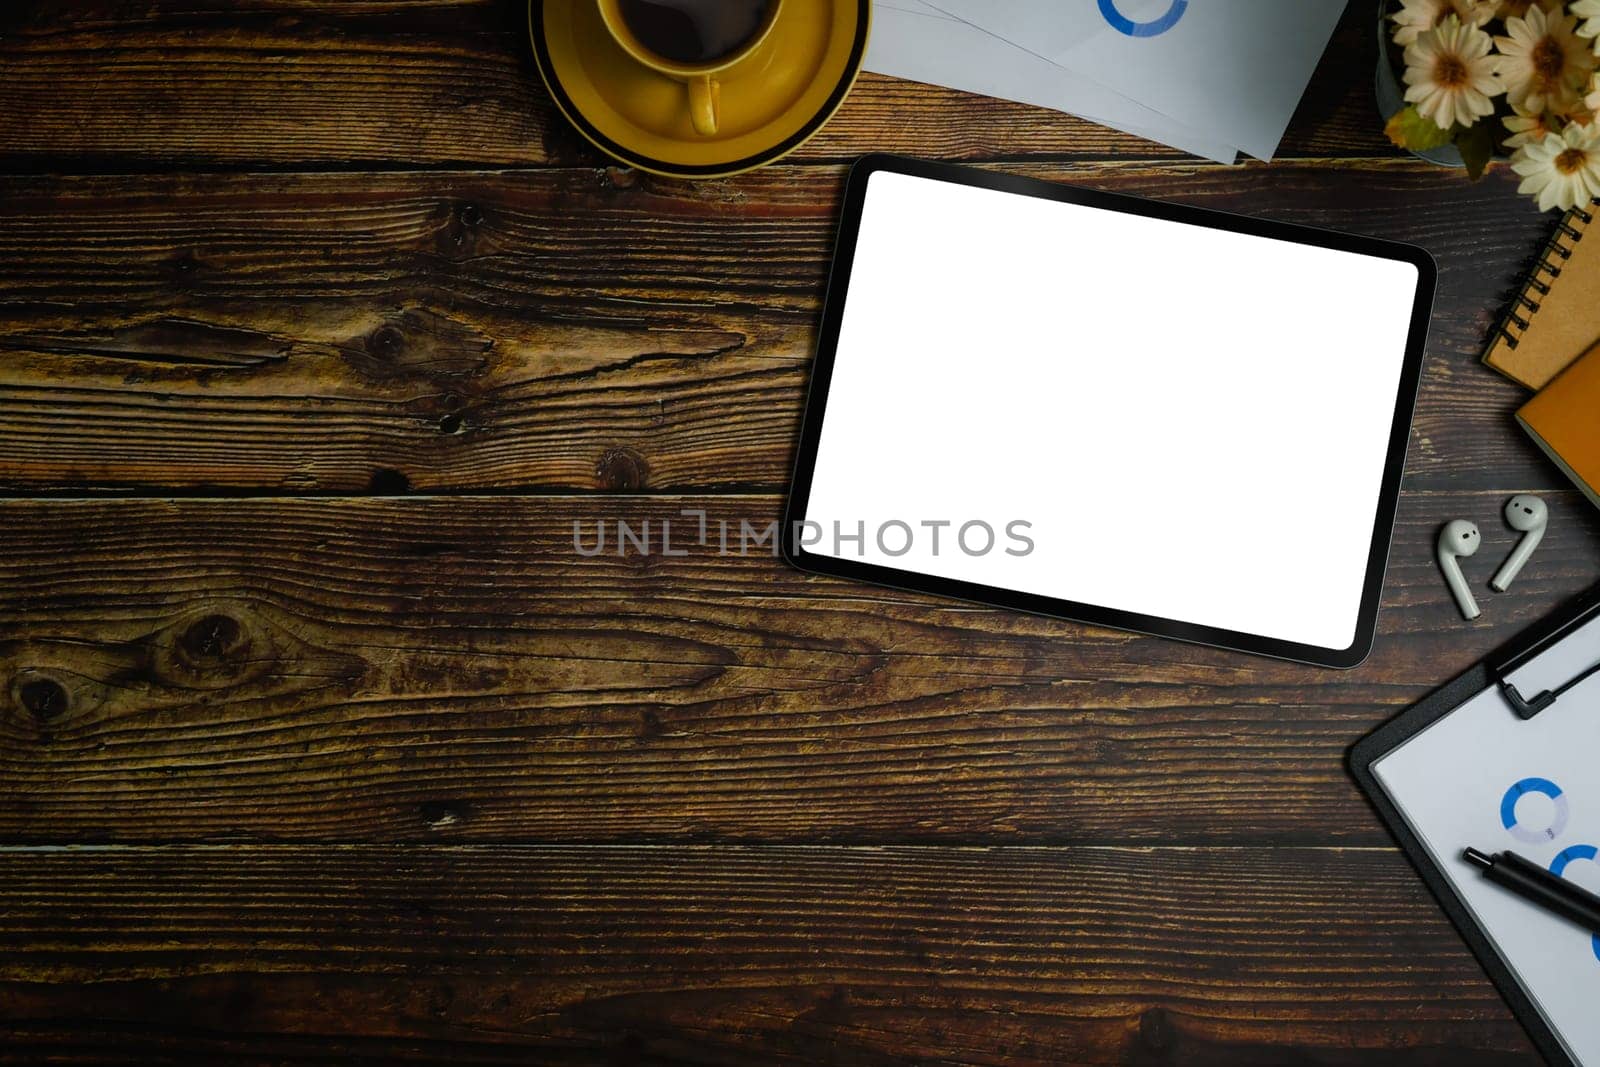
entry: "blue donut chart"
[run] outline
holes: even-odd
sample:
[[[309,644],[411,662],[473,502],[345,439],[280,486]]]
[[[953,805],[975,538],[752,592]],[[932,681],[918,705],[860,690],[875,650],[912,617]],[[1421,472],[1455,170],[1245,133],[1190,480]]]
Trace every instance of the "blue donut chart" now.
[[[1500,817],[1503,827],[1520,841],[1542,844],[1555,839],[1565,828],[1569,815],[1568,802],[1562,789],[1555,783],[1542,777],[1529,777],[1521,780],[1512,785],[1503,796],[1500,807]],[[1548,797],[1555,803],[1555,813],[1550,827],[1538,828],[1523,826],[1518,823],[1515,809],[1518,801],[1528,793],[1539,793]]]
[[[1550,871],[1557,876],[1562,876],[1568,864],[1575,860],[1596,862],[1600,852],[1594,845],[1581,844],[1569,847],[1557,855],[1550,865]],[[1594,934],[1591,939],[1592,949],[1597,958],[1600,959],[1600,934]]]
[[[1170,30],[1185,14],[1189,0],[1172,0],[1169,9],[1157,18],[1142,22],[1136,22],[1122,13],[1117,6],[1117,0],[1098,0],[1100,12],[1109,25],[1122,34],[1132,37],[1150,37],[1157,36]]]

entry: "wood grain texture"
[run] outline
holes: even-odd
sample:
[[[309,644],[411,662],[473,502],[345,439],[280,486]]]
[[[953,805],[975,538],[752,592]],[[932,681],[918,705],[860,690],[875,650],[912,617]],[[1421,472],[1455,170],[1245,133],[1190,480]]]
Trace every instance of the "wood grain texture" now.
[[[846,1063],[1327,1065],[1535,1063],[1526,1039],[1402,859],[1387,850],[720,848],[234,848],[0,852],[10,870],[0,889],[0,1014],[9,1026],[1,1062],[128,1062],[199,1053],[236,1063],[339,1062],[786,1064]],[[52,990],[76,983],[71,1012]]]
[[[1492,521],[1504,492],[1407,497],[1396,539],[1376,652],[1359,670],[1334,672],[801,575],[758,548],[721,556],[722,523],[736,552],[742,521],[759,530],[780,514],[773,497],[19,502],[0,504],[9,539],[0,566],[0,836],[13,842],[275,839],[330,841],[846,841],[1278,844],[1382,843],[1388,840],[1343,772],[1343,752],[1353,740],[1600,576],[1600,524],[1574,493],[1552,494],[1551,532],[1513,597],[1495,598],[1476,626],[1456,618],[1431,556],[1434,531],[1444,515],[1483,518],[1487,550],[1467,570],[1483,579],[1514,539]],[[651,554],[617,554],[617,520],[653,537]],[[593,551],[599,521],[612,527],[606,555],[585,558],[573,542]],[[679,509],[705,509],[709,545],[697,545],[699,519]],[[662,554],[662,522],[670,526],[675,557]]]
[[[526,43],[526,0],[371,0],[333,5],[296,0],[158,0],[132,5],[109,0],[69,4],[13,4],[0,8],[0,169],[63,172],[309,165],[347,169],[389,164],[495,166],[604,165],[605,159],[569,128],[549,102]],[[869,74],[864,76],[840,113],[793,158],[835,162],[876,150],[917,153],[949,159],[1180,157],[1180,152],[1067,115]],[[1371,90],[1374,55],[1370,19],[1350,11],[1341,25],[1281,152],[1284,157],[1395,155],[1382,134]]]
[[[1065,115],[867,75],[826,130],[781,167],[703,185],[661,181],[610,165],[554,115],[529,59],[517,0],[88,0],[0,6],[0,495],[0,557],[0,1063],[914,1064],[1478,1065],[1533,1062],[1528,1042],[1342,772],[1343,751],[1362,733],[1596,579],[1600,521],[1508,420],[1522,392],[1475,366],[1483,338],[1551,224],[1521,201],[1504,172],[1475,187],[1388,147],[1371,101],[1371,5],[1351,4],[1273,167],[1220,168]],[[896,151],[1423,243],[1441,260],[1441,289],[1375,655],[1340,674],[796,574],[767,555],[660,554],[661,523],[770,522],[782,506],[845,163],[867,150]],[[1452,515],[1478,516],[1491,551],[1511,544],[1494,519],[1505,494],[1550,489],[1553,530],[1528,572],[1472,626],[1455,617],[1430,556],[1434,525]],[[656,553],[586,558],[573,549],[573,521],[652,523]]]
[[[688,184],[604,171],[555,170],[533,174],[228,175],[0,179],[0,435],[8,444],[0,491],[71,488],[365,491],[379,477],[420,489],[781,489],[786,486],[833,234],[843,169],[773,167],[730,183]],[[1564,478],[1510,422],[1526,393],[1476,365],[1486,334],[1553,222],[1514,196],[1515,176],[1501,173],[1474,187],[1426,163],[1399,160],[1226,168],[1189,163],[1007,165],[1038,177],[1419,242],[1439,258],[1442,280],[1409,465],[1418,488],[1473,487],[1483,472],[1523,488],[1565,486]]]

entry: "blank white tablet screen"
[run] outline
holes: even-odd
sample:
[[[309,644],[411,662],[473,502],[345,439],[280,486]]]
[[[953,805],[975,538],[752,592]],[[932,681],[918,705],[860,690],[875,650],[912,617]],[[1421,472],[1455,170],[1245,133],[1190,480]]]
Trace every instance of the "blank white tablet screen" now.
[[[1407,263],[878,170],[868,182],[805,517],[809,552],[1336,650],[1353,644],[1418,278]]]

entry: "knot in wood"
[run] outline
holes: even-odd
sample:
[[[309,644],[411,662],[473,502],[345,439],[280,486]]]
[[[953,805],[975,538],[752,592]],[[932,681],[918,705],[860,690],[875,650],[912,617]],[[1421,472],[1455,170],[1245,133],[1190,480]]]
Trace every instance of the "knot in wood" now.
[[[237,658],[245,645],[243,629],[237,620],[221,613],[213,613],[200,618],[187,627],[179,639],[179,647],[191,662],[197,663]]]
[[[64,686],[54,679],[46,678],[36,678],[23,682],[18,688],[18,698],[23,707],[41,722],[49,722],[58,718],[69,709],[69,696]]]
[[[405,335],[397,326],[385,325],[376,329],[367,337],[366,346],[369,355],[379,360],[395,360],[405,347]]]
[[[457,210],[457,216],[460,222],[464,227],[473,228],[481,224],[483,220],[483,213],[477,205],[470,203],[463,203]]]
[[[468,820],[471,806],[463,801],[424,801],[419,806],[419,813],[428,829],[438,831],[457,826]]]
[[[596,467],[596,477],[599,487],[610,490],[636,490],[645,487],[649,474],[649,466],[643,455],[630,448],[622,447],[607,450],[600,458]]]
[[[187,292],[198,280],[199,261],[192,252],[186,251],[177,254],[167,263],[168,283]]]
[[[1168,1050],[1172,1044],[1175,1036],[1171,1019],[1167,1011],[1159,1007],[1151,1007],[1142,1012],[1139,1018],[1139,1032],[1142,1043],[1149,1049],[1158,1053]]]
[[[369,490],[376,495],[399,495],[408,492],[411,488],[409,477],[400,471],[389,468],[379,468],[373,472],[369,480]]]

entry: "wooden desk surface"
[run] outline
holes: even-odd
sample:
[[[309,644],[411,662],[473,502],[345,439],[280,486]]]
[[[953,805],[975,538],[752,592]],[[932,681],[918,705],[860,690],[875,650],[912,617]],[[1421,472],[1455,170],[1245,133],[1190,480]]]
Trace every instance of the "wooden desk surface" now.
[[[1274,164],[1222,168],[1058,114],[868,75],[824,133],[785,163],[732,180],[689,185],[608,166],[552,114],[532,70],[514,1],[85,0],[0,11],[0,1058],[6,1062],[897,1063],[1495,1064],[1533,1059],[1531,1046],[1342,770],[1348,743],[1600,575],[1600,521],[1509,421],[1520,390],[1475,364],[1491,322],[1554,221],[1518,197],[1504,168],[1477,186],[1387,147],[1371,98],[1370,4],[1353,5]],[[571,549],[572,521],[662,519],[687,508],[764,525],[782,505],[844,166],[878,148],[1415,241],[1439,257],[1441,286],[1375,653],[1358,671],[1335,673],[798,575],[768,557],[582,558]],[[1475,515],[1501,549],[1500,502],[1519,489],[1550,499],[1553,530],[1526,575],[1473,626],[1457,619],[1430,557],[1437,522]],[[1072,457],[1035,456],[1041,480]]]

